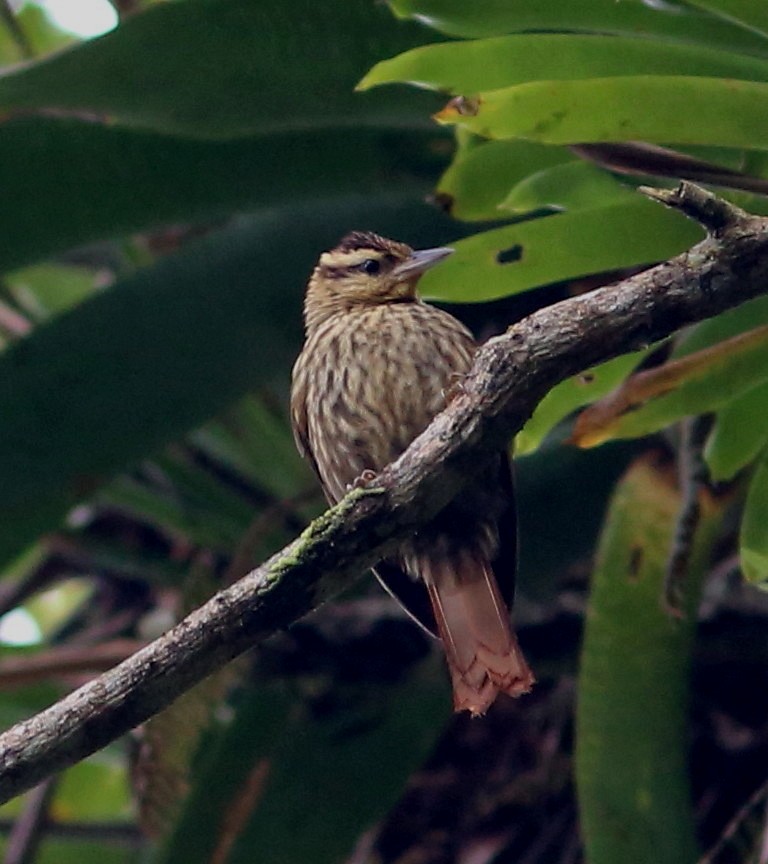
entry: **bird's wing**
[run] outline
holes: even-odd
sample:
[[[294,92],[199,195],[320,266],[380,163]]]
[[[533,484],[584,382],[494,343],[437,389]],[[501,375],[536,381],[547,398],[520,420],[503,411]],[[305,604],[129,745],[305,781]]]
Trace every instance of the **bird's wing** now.
[[[321,479],[317,462],[313,453],[309,437],[309,428],[305,388],[303,384],[303,378],[294,373],[294,390],[292,394],[290,406],[291,423],[295,444],[300,454],[310,465],[316,476]]]

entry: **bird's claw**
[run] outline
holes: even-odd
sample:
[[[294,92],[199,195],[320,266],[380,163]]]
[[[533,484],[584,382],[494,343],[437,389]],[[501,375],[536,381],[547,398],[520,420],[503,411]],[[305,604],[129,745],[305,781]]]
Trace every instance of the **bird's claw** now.
[[[451,403],[456,398],[465,392],[464,385],[465,374],[455,372],[450,375],[449,386],[443,390],[443,395],[445,399],[446,405]]]
[[[365,469],[362,473],[349,484],[347,484],[347,491],[351,491],[355,489],[360,489],[371,483],[377,477],[377,472],[370,469]]]

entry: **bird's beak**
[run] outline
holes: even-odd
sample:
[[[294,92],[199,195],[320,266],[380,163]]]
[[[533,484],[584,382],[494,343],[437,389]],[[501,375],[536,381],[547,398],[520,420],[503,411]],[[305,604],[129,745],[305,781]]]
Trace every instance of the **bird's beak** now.
[[[453,248],[447,247],[437,247],[435,248],[415,251],[404,261],[397,265],[392,272],[399,279],[410,279],[421,274],[454,252]]]

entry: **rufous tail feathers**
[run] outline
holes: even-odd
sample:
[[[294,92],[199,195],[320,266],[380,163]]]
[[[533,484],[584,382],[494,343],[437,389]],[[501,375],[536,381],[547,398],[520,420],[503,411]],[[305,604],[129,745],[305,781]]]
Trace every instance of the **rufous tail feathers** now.
[[[460,573],[455,560],[423,561],[422,574],[429,592],[439,633],[444,646],[453,686],[455,711],[469,710],[473,716],[484,714],[501,691],[515,697],[529,691],[535,680],[523,656],[510,623],[508,611],[502,598],[490,564],[473,556],[465,555],[460,558]]]

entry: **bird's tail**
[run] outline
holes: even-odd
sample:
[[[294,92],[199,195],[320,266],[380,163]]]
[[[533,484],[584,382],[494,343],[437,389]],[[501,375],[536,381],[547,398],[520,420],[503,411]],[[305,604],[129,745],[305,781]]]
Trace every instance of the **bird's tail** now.
[[[522,654],[509,620],[509,613],[502,598],[490,564],[478,556],[466,554],[457,559],[420,560],[420,568],[428,589],[439,633],[444,646],[453,685],[455,710],[469,710],[473,716],[484,714],[501,691],[515,697],[529,691],[535,680]]]

